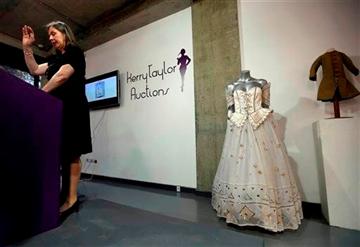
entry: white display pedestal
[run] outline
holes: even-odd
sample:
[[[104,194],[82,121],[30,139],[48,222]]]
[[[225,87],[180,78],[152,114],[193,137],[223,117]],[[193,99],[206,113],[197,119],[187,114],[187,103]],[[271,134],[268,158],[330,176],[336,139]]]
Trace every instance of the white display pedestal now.
[[[330,225],[353,229],[360,230],[360,136],[360,118],[338,118],[336,119],[327,119],[316,121],[313,125],[318,158],[318,162],[322,212],[327,219]]]

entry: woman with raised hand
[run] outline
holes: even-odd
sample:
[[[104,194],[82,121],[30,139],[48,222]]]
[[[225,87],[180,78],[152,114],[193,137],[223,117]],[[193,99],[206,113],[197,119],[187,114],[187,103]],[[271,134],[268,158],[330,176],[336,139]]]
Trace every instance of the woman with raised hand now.
[[[81,171],[81,165],[80,156],[92,151],[89,111],[87,99],[85,93],[85,72],[86,64],[84,54],[80,47],[77,44],[72,31],[68,25],[60,21],[53,21],[46,25],[49,39],[55,51],[54,55],[49,56],[46,63],[38,64],[33,55],[32,45],[35,43],[35,35],[33,29],[29,26],[25,25],[22,29],[22,41],[25,60],[27,66],[31,74],[36,75],[46,75],[48,80],[42,90],[60,99],[63,103],[63,121],[61,166],[62,182],[59,213],[62,220],[75,211],[79,210],[79,203],[77,195],[77,189]]]

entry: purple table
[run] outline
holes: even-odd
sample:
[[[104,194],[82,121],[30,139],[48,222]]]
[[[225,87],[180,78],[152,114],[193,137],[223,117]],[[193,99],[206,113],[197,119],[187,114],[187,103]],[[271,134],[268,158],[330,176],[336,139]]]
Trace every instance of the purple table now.
[[[0,246],[14,242],[54,228],[58,226],[59,195],[60,185],[60,157],[61,135],[62,105],[61,101],[49,95],[0,69],[0,194],[1,198],[0,205]]]

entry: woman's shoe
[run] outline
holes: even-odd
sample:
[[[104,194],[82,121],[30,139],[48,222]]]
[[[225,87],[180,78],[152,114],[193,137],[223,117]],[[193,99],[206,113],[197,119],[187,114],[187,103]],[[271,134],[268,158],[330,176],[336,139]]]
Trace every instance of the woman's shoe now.
[[[60,212],[60,222],[63,223],[66,219],[69,216],[73,213],[76,212],[80,211],[79,210],[80,203],[78,199],[77,202],[76,200],[74,204],[69,207],[69,208],[62,212]]]

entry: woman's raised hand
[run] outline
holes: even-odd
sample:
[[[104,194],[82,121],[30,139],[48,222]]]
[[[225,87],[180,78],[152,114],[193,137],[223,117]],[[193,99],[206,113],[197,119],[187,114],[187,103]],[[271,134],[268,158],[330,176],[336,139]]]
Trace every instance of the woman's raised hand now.
[[[33,45],[35,41],[35,35],[33,30],[30,26],[24,25],[22,28],[22,43],[24,47],[28,47]]]

